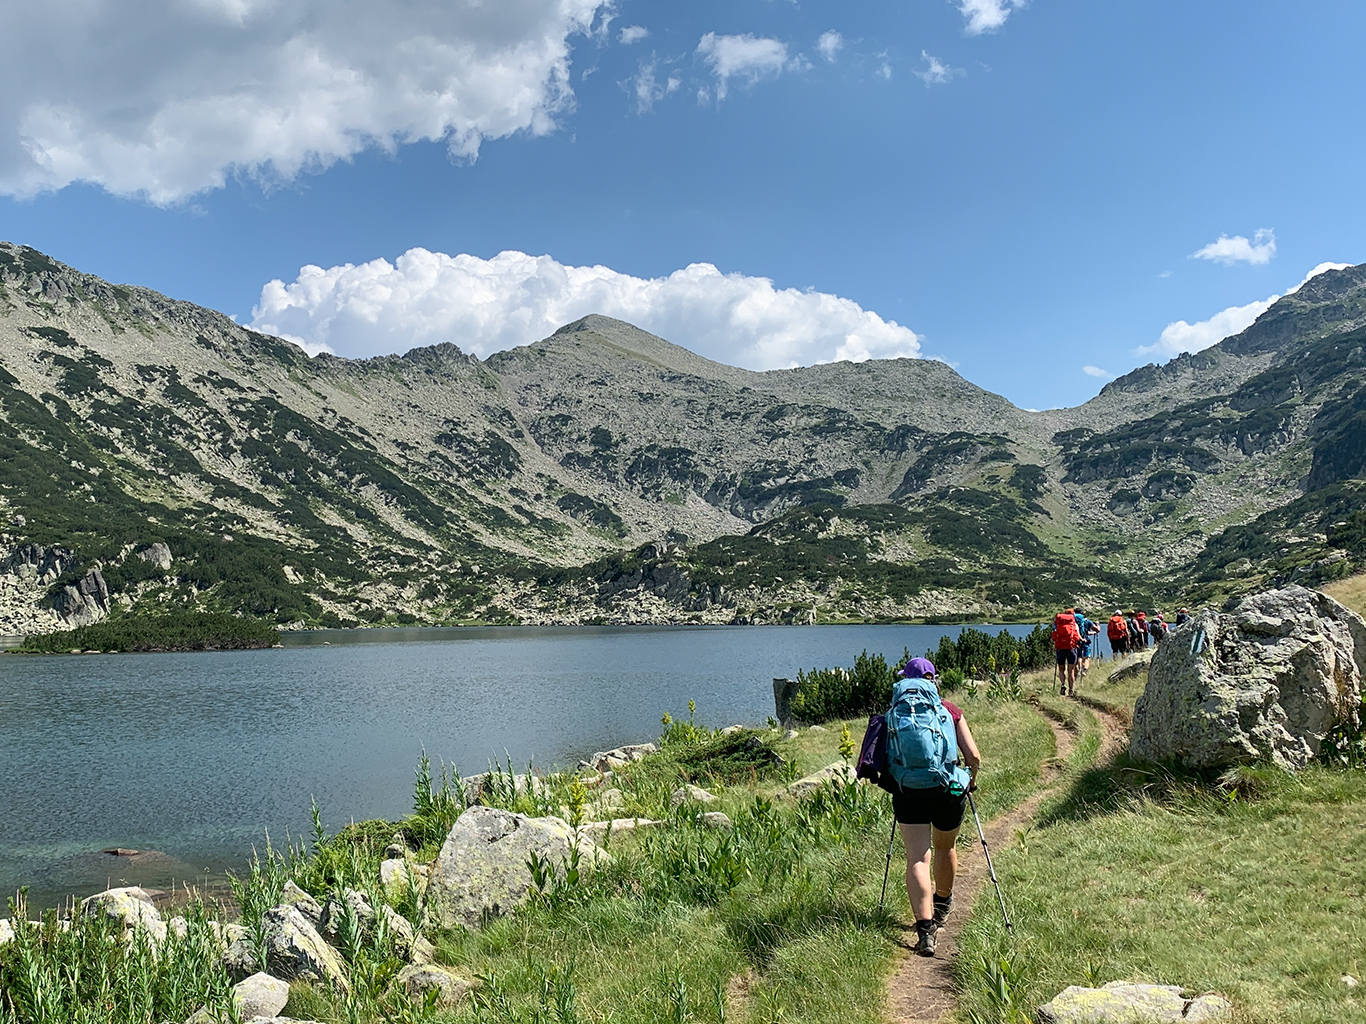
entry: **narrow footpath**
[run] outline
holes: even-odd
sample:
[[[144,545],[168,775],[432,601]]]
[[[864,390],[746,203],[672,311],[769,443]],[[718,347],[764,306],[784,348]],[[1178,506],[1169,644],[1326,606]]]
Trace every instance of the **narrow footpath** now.
[[[937,1024],[948,1016],[956,1004],[955,981],[952,966],[963,924],[969,918],[977,898],[990,883],[986,863],[969,814],[962,829],[972,835],[973,843],[959,846],[959,870],[954,889],[954,908],[945,927],[939,933],[935,958],[920,957],[911,952],[915,939],[914,927],[906,926],[900,944],[903,950],[888,981],[886,997],[887,1017],[890,1024]],[[984,825],[985,836],[994,858],[1012,842],[1016,831],[1025,828],[1034,818],[1043,800],[1054,793],[1063,776],[1063,767],[1076,742],[1076,735],[1040,710],[1054,732],[1057,753],[1044,765],[1044,785],[1035,795]],[[1084,702],[1100,723],[1103,738],[1097,760],[1101,764],[1124,747],[1128,730],[1118,717],[1091,702]],[[894,880],[902,878],[893,870]]]

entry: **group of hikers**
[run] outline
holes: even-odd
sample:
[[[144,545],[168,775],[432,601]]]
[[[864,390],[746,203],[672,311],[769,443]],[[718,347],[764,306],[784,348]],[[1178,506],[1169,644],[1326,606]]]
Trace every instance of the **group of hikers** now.
[[[1061,695],[1075,697],[1076,680],[1089,670],[1093,646],[1097,657],[1104,658],[1098,639],[1102,627],[1098,623],[1087,618],[1080,609],[1069,607],[1055,616],[1052,632]],[[1183,625],[1190,617],[1188,609],[1182,607],[1171,624],[1167,623],[1160,612],[1154,611],[1151,616],[1142,611],[1132,610],[1126,613],[1118,608],[1106,623],[1105,630],[1114,659],[1137,652],[1165,639],[1170,629]]]
[[[906,860],[905,889],[915,918],[914,953],[934,957],[939,933],[951,912],[958,861],[956,842],[968,806],[976,817],[972,796],[983,758],[961,709],[938,694],[936,667],[927,658],[907,658],[895,668],[891,707],[887,712],[871,715],[857,764],[857,775],[885,789],[892,797],[894,827],[886,855],[889,870],[897,831],[901,834]],[[1055,616],[1053,635],[1063,693],[1074,696],[1077,676],[1088,669],[1094,643],[1099,657],[1098,639],[1102,627],[1076,608],[1069,608]],[[1104,627],[1114,658],[1163,642],[1170,630],[1190,620],[1188,609],[1181,608],[1169,626],[1161,614],[1116,610]],[[980,820],[976,821],[992,881],[996,881]],[[997,883],[997,894],[1010,929],[1005,901]]]

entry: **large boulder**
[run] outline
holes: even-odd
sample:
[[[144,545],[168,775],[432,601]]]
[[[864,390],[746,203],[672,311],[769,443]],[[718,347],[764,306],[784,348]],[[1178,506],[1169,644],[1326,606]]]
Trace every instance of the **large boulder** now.
[[[463,812],[449,833],[432,868],[424,902],[432,920],[444,927],[477,928],[484,915],[506,913],[527,899],[533,883],[527,860],[533,852],[562,872],[576,834],[564,820],[556,817],[533,818],[501,809],[475,806]],[[586,837],[578,837],[581,871],[605,855]]]
[[[258,963],[248,935],[242,935],[224,954],[224,963],[230,974],[239,977],[261,970],[269,970],[276,978],[330,983],[343,991],[350,991],[344,966],[339,956],[295,906],[284,905],[268,909],[262,917],[267,961],[264,965]]]
[[[260,1018],[274,1019],[283,1009],[288,1001],[290,990],[287,982],[264,973],[257,972],[232,987],[232,998],[240,1021],[251,1021]],[[187,1019],[186,1024],[229,1024],[227,1015],[220,1015],[205,1008],[199,1010]]]
[[[107,890],[81,901],[81,910],[84,916],[91,919],[105,918],[115,921],[127,932],[143,930],[157,943],[166,937],[167,928],[160,914],[154,906],[150,895],[139,887],[121,887]]]
[[[1324,738],[1338,724],[1357,721],[1366,666],[1366,621],[1328,596],[1297,586],[1245,597],[1228,612],[1203,612],[1161,641],[1151,663],[1147,685],[1134,710],[1130,748],[1135,757],[1202,768],[1269,761],[1286,768],[1302,767],[1317,756]]]
[[[857,781],[854,767],[842,760],[830,764],[788,786],[788,793],[798,798],[808,796],[825,787],[835,784],[851,784]]]
[[[1072,985],[1038,1010],[1040,1024],[1165,1024],[1203,1024],[1231,1019],[1232,1008],[1227,1000],[1217,995],[1187,997],[1179,987],[1116,981],[1097,989]]]

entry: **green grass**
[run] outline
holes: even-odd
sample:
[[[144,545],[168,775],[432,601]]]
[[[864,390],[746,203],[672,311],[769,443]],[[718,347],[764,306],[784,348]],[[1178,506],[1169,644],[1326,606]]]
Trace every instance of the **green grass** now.
[[[1078,743],[1065,789],[1045,803],[1038,823],[997,854],[996,868],[1015,914],[1015,937],[1006,937],[992,901],[979,903],[967,927],[957,968],[963,992],[957,1020],[979,1024],[1033,1020],[1033,1010],[1069,985],[1096,985],[1119,979],[1178,984],[1194,992],[1219,991],[1231,999],[1241,1022],[1366,1021],[1366,1007],[1339,979],[1366,970],[1366,861],[1358,839],[1366,828],[1366,772],[1315,767],[1293,776],[1269,769],[1240,769],[1233,788],[1121,759],[1110,765],[1087,765]],[[1144,680],[1109,683],[1106,672],[1093,672],[1080,688],[1083,695],[1120,710],[1130,707]],[[1044,695],[1043,705],[1078,705]]]

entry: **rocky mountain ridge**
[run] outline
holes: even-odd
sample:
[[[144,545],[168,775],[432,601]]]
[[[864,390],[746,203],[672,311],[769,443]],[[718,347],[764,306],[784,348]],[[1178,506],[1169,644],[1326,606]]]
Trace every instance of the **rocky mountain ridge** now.
[[[308,356],[292,344],[247,330],[219,313],[83,274],[27,247],[0,245],[0,570],[0,633],[44,631],[102,612],[204,606],[269,617],[285,624],[496,621],[810,621],[947,616],[1026,617],[1061,599],[1175,593],[1201,564],[1209,588],[1236,588],[1216,543],[1247,523],[1363,476],[1361,323],[1366,322],[1366,266],[1326,273],[1277,303],[1246,332],[1205,352],[1133,372],[1078,409],[1031,413],[969,383],[942,362],[900,359],[756,373],[716,363],[617,320],[590,315],[539,342],[478,360],[449,343],[364,361]],[[1341,495],[1318,511],[1331,520],[1304,541],[1278,573],[1342,554],[1320,572],[1353,566],[1362,553],[1332,545]],[[59,572],[34,572],[16,551],[67,551]]]

